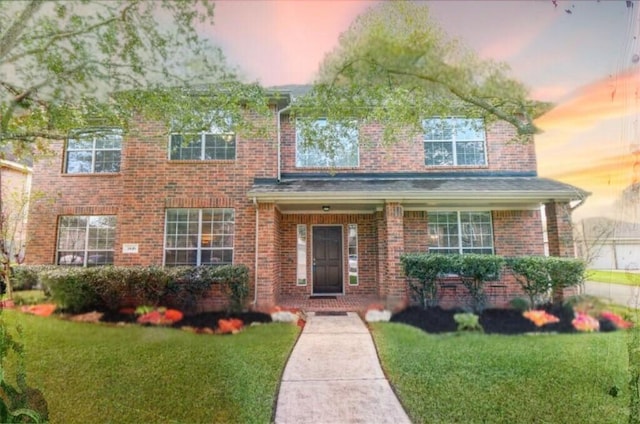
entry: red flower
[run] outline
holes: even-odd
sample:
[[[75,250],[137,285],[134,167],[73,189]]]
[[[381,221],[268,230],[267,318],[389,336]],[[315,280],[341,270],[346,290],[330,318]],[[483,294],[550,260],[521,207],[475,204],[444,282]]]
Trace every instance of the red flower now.
[[[543,310],[531,310],[523,313],[523,316],[531,321],[538,327],[549,324],[559,322],[559,318]]]
[[[626,329],[632,327],[633,323],[625,320],[619,315],[613,312],[609,311],[603,311],[600,315],[602,318],[607,320],[614,324],[614,326],[620,329]]]

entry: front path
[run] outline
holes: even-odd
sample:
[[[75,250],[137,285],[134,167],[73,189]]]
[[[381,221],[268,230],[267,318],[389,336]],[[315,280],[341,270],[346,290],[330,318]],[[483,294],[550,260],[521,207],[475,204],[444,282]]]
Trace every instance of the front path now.
[[[277,424],[294,423],[411,423],[391,388],[382,371],[370,333],[362,321],[356,313],[350,312],[344,315],[326,315],[310,313],[305,327],[293,351],[285,369],[279,392],[275,420]]]

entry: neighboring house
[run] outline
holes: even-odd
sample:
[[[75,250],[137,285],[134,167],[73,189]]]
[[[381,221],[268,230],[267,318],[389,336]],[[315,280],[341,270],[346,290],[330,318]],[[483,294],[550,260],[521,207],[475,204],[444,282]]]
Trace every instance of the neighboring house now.
[[[425,119],[425,134],[388,147],[380,145],[381,126],[370,125],[342,136],[333,155],[303,146],[286,108],[291,98],[286,94],[271,106],[274,139],[250,139],[221,130],[194,135],[170,134],[166,122],[137,121],[126,135],[116,128],[80,129],[63,142],[50,146],[58,155],[35,165],[34,188],[50,192],[55,202],[32,207],[28,262],[33,264],[122,265],[246,264],[251,271],[252,297],[257,307],[304,304],[310,296],[337,296],[338,301],[380,300],[392,304],[405,301],[408,294],[399,258],[405,252],[480,253],[506,255],[544,255],[540,206],[545,204],[551,256],[574,256],[569,202],[585,197],[585,192],[563,183],[537,177],[534,144],[514,143],[515,129],[499,121],[485,128],[483,121],[463,119]],[[491,302],[502,305],[521,293],[510,275],[505,274],[489,288]],[[454,282],[448,286],[445,301],[455,302],[465,291]],[[368,143],[361,143],[360,134],[367,134]]]
[[[628,222],[599,217],[601,218],[590,218],[582,220],[577,227],[576,239],[580,256],[586,260],[592,269],[613,270],[640,270],[640,222]]]
[[[5,152],[0,160],[0,193],[2,203],[0,221],[0,240],[7,248],[7,253],[13,262],[17,259],[22,260],[27,237],[26,230],[30,192],[31,194],[32,170],[30,161],[19,161],[10,154]]]

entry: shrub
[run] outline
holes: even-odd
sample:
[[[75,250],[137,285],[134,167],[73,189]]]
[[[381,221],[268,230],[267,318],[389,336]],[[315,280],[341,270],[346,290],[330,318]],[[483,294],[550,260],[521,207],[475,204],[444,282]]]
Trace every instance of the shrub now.
[[[547,257],[547,269],[551,281],[553,292],[561,292],[563,289],[580,285],[584,282],[586,268],[586,264],[582,260],[571,258]]]
[[[484,285],[487,281],[493,281],[499,279],[501,269],[505,262],[504,258],[496,255],[466,254],[462,255],[455,255],[453,271],[459,275],[463,284],[467,289],[471,297],[471,306],[474,312],[481,313],[486,306],[487,300]]]
[[[510,307],[516,310],[522,311],[526,311],[530,308],[530,304],[528,300],[524,298],[520,297],[516,297],[516,298],[511,299],[509,303]]]
[[[482,332],[483,328],[479,322],[479,316],[475,314],[471,313],[456,313],[453,317],[455,322],[457,323],[457,331],[478,331]]]
[[[31,290],[36,288],[39,286],[38,269],[34,267],[18,266],[11,267],[12,271],[11,276],[12,286],[14,290]]]
[[[239,312],[243,310],[249,293],[249,271],[247,267],[243,265],[231,265],[216,268],[217,274],[214,281],[222,284],[223,293],[227,295],[229,312]]]
[[[437,281],[439,276],[450,273],[453,266],[453,259],[452,255],[437,254],[406,254],[401,256],[401,261],[405,274],[408,278],[408,284],[412,299],[420,303],[424,308],[438,305]]]
[[[94,287],[85,278],[83,268],[61,268],[46,271],[41,273],[41,277],[50,290],[53,301],[60,306],[62,310],[72,313],[81,313],[100,308],[101,305],[100,298]]]
[[[551,290],[552,286],[551,280],[547,269],[548,257],[528,256],[521,257],[507,258],[506,263],[514,273],[515,278],[519,285],[529,298],[530,307],[535,309],[538,306],[545,303],[545,296]]]

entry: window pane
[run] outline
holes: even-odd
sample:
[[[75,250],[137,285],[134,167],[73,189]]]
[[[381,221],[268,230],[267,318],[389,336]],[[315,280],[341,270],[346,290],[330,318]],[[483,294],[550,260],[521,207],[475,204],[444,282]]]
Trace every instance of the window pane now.
[[[66,173],[90,173],[92,165],[92,151],[67,151],[67,160]]]
[[[480,141],[475,142],[458,142],[456,146],[457,150],[457,160],[459,165],[484,165],[485,161],[484,142]]]
[[[457,141],[484,141],[485,137],[484,125],[484,121],[481,119],[469,119],[458,118],[456,121],[456,130],[455,137]]]
[[[436,142],[426,141],[424,145],[425,151],[425,165],[436,166],[450,166],[454,165],[453,144],[452,142]]]
[[[318,136],[318,140],[322,140],[322,147],[311,142],[306,143],[299,128],[296,131],[296,167],[354,167],[358,166],[359,160],[359,135],[357,129],[349,126],[328,123],[326,119],[320,119],[315,122],[311,131]]]
[[[171,135],[170,146],[170,160],[200,160],[202,153],[202,136],[198,134],[174,135]]]
[[[358,285],[358,237],[357,224],[349,224],[348,229],[348,253],[349,285]]]
[[[305,224],[298,224],[297,227],[297,281],[297,285],[302,285],[302,286],[307,284],[307,228]]]
[[[112,173],[120,171],[121,153],[120,151],[109,150],[105,151],[96,151],[95,172],[110,172]]]
[[[57,263],[63,265],[85,265],[85,257],[86,264],[94,266],[99,265],[112,264],[115,238],[116,216],[62,216],[60,222],[58,236],[58,245]]]
[[[205,148],[204,159],[209,160],[222,160],[235,159],[235,134],[205,134]]]

